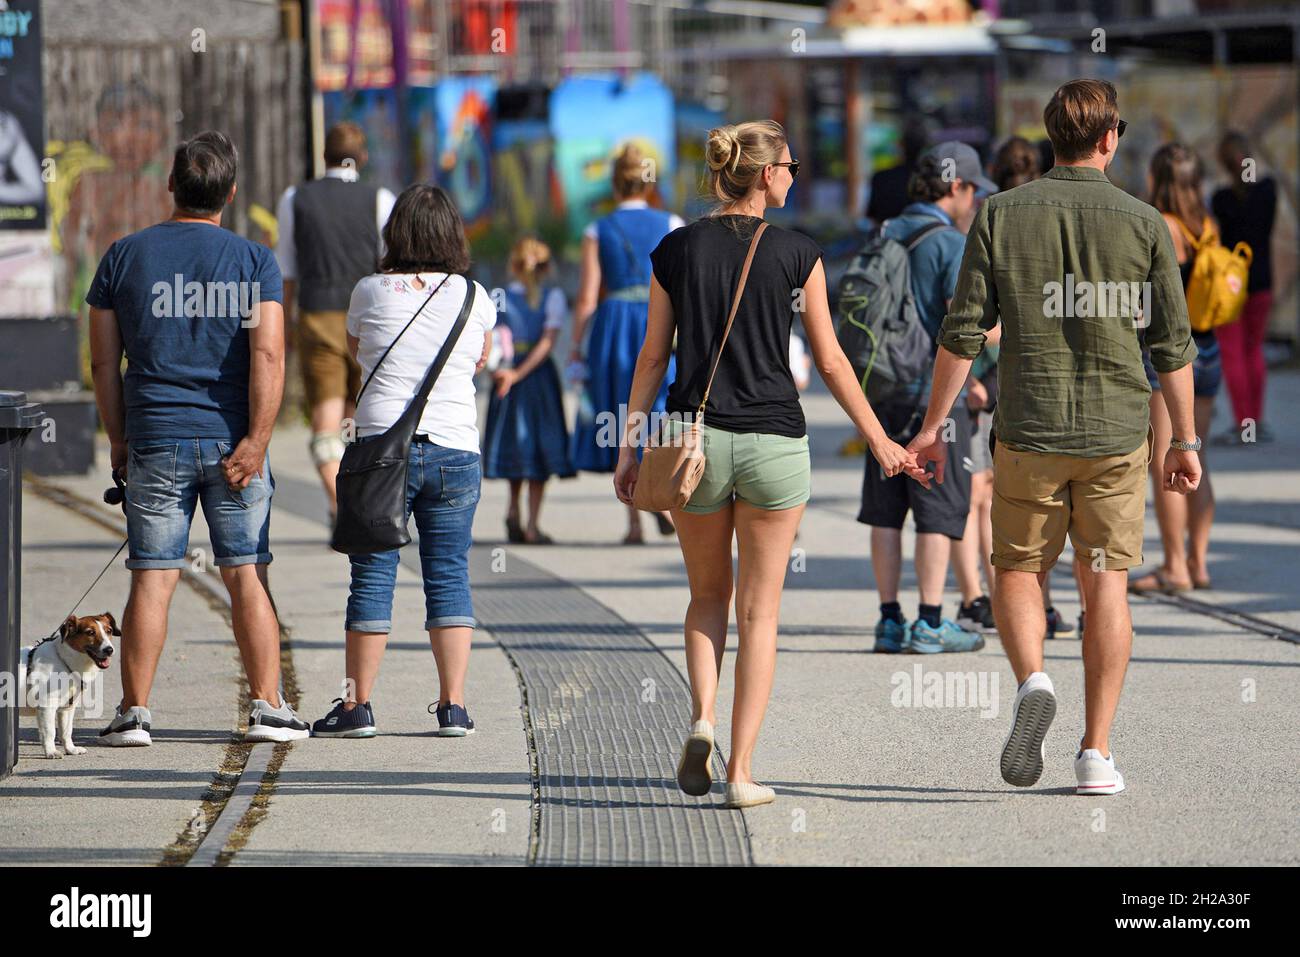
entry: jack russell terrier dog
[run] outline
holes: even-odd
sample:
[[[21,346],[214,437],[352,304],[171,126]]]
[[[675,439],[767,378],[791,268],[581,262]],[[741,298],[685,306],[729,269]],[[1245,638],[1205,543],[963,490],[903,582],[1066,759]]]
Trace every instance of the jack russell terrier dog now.
[[[113,615],[106,612],[99,615],[80,617],[71,614],[63,623],[56,636],[20,651],[19,684],[25,697],[23,711],[36,713],[38,729],[45,756],[52,759],[63,757],[56,748],[56,729],[66,754],[82,754],[88,749],[74,745],[72,733],[75,710],[85,689],[98,673],[108,668],[115,650],[112,639],[122,636]]]

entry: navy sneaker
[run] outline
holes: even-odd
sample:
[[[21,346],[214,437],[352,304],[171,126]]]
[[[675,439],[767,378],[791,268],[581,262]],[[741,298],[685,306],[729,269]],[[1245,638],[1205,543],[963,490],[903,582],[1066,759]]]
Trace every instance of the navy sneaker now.
[[[968,631],[985,634],[996,633],[996,628],[990,599],[986,596],[979,596],[968,605],[961,605],[956,621],[958,626]]]
[[[924,654],[977,651],[983,648],[985,644],[984,638],[979,634],[963,629],[950,619],[944,618],[937,629],[923,620],[918,620],[912,623],[910,633],[910,642],[907,650],[913,653]]]
[[[358,704],[350,710],[343,708],[343,698],[334,699],[332,710],[323,718],[316,721],[312,726],[312,735],[316,737],[337,738],[370,738],[375,736],[377,732],[373,711],[370,702]]]
[[[882,618],[875,627],[875,643],[873,649],[875,653],[895,654],[904,652],[907,648],[910,638],[910,631],[906,622],[901,622],[888,618]]]
[[[429,713],[436,715],[439,723],[439,729],[434,733],[438,736],[451,737],[462,737],[473,733],[475,729],[474,723],[463,706],[450,703],[441,706],[436,702],[428,706]]]
[[[1075,629],[1073,625],[1053,607],[1046,610],[1046,638],[1050,640],[1059,637],[1073,636]]]

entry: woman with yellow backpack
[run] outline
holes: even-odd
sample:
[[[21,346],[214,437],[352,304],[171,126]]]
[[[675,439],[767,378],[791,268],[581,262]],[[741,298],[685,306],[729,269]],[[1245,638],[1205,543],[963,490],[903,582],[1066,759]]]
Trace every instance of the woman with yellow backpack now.
[[[1222,377],[1221,356],[1214,329],[1238,320],[1245,303],[1251,252],[1244,242],[1229,250],[1220,244],[1218,226],[1208,212],[1203,197],[1203,168],[1198,155],[1182,143],[1172,142],[1162,146],[1153,154],[1148,173],[1150,200],[1168,224],[1188,303],[1188,311],[1198,355],[1194,362],[1194,416],[1197,436],[1206,436]],[[1205,449],[1200,450],[1203,477],[1197,490],[1187,497],[1167,490],[1161,482],[1159,457],[1152,457],[1151,470],[1157,516],[1164,553],[1164,563],[1152,572],[1133,579],[1129,591],[1175,593],[1211,586],[1206,563],[1215,506]],[[1168,448],[1173,429],[1149,358],[1145,363],[1152,390],[1149,411],[1157,448]]]

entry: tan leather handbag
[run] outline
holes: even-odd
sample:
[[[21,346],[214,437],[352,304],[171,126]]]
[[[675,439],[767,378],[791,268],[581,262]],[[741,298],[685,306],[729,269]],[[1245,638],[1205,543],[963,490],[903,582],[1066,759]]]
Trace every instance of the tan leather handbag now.
[[[702,400],[691,423],[685,424],[681,432],[667,437],[667,444],[661,444],[662,432],[651,437],[643,453],[633,494],[633,504],[637,509],[656,512],[682,508],[689,500],[701,480],[705,465],[700,431],[709,394],[725,345],[733,324],[759,240],[768,224],[764,221],[757,228],[751,240],[716,357],[705,387]]]

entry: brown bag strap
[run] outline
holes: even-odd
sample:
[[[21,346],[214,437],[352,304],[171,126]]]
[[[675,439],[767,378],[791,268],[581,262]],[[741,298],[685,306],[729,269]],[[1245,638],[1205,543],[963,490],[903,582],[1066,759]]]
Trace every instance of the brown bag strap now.
[[[704,390],[703,396],[696,413],[696,422],[702,420],[709,393],[720,362],[723,349],[732,328],[759,240],[769,223],[762,221],[755,232],[750,243],[720,344],[718,352]]]

